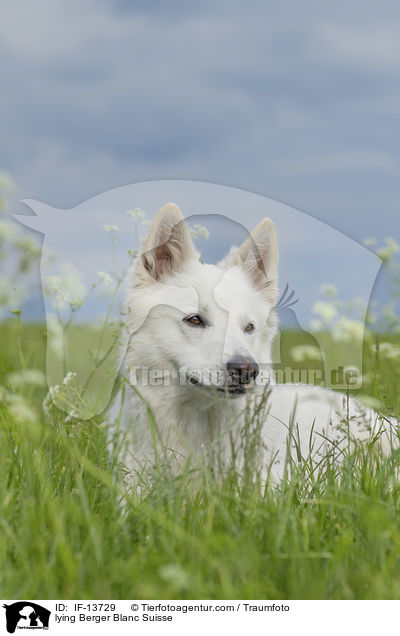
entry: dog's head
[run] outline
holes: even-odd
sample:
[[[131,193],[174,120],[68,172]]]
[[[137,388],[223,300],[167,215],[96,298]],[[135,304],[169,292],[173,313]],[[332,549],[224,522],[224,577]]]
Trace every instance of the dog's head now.
[[[244,394],[254,383],[261,365],[270,363],[270,346],[276,327],[276,318],[273,308],[276,301],[278,250],[273,222],[265,217],[241,246],[232,249],[218,265],[202,264],[193,244],[188,226],[176,204],[167,204],[157,214],[143,248],[130,274],[127,308],[129,330],[132,337],[128,366],[137,368],[146,367],[162,378],[165,371],[188,391],[206,390],[223,396],[234,397]]]

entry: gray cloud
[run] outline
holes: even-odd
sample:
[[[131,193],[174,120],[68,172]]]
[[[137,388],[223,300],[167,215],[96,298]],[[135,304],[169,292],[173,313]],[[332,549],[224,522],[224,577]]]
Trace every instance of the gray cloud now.
[[[23,196],[33,196],[60,206],[71,206],[95,193],[123,183],[160,178],[202,179],[253,190],[307,211],[356,238],[398,233],[399,173],[399,40],[397,30],[400,8],[395,1],[331,3],[308,0],[301,3],[239,2],[169,3],[40,0],[36,2],[3,0],[0,12],[1,87],[0,118],[2,129],[0,164],[14,174]]]

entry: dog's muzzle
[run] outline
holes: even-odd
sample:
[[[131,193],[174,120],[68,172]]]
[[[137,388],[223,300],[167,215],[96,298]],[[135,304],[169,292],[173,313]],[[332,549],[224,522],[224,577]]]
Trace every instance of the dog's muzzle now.
[[[238,356],[228,361],[226,365],[227,371],[227,387],[240,388],[249,384],[255,380],[259,373],[259,365],[253,360],[242,356]]]

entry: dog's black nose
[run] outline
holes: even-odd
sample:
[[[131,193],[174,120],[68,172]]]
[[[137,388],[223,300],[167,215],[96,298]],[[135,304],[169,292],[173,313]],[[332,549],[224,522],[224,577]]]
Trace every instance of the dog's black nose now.
[[[259,373],[259,365],[253,360],[242,356],[238,356],[233,358],[227,362],[228,381],[235,386],[246,385],[256,378]]]

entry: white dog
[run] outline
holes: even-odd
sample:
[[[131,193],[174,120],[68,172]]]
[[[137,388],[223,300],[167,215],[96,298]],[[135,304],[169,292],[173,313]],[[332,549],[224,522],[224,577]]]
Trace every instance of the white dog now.
[[[129,340],[123,365],[125,377],[129,379],[123,409],[123,420],[130,439],[129,464],[132,471],[152,466],[161,453],[168,458],[173,471],[179,471],[189,460],[193,465],[202,458],[218,457],[219,466],[227,465],[234,454],[239,466],[243,466],[245,430],[252,427],[260,432],[256,453],[264,478],[268,473],[273,482],[281,479],[290,453],[296,461],[312,458],[315,467],[328,450],[338,455],[351,438],[364,439],[388,421],[343,395],[321,388],[303,385],[273,385],[264,379],[277,322],[274,309],[277,293],[278,246],[273,223],[268,219],[263,220],[241,247],[232,249],[218,266],[201,263],[180,210],[173,204],[167,204],[157,214],[144,246],[129,275],[126,311]]]

